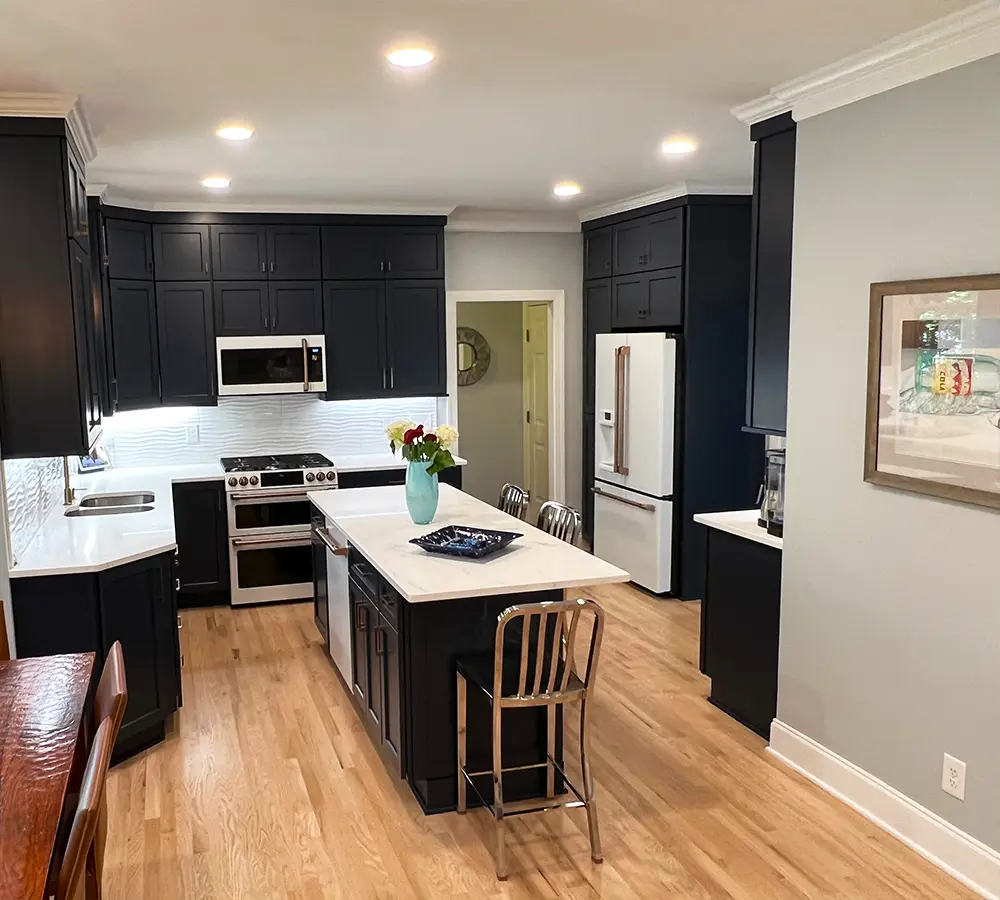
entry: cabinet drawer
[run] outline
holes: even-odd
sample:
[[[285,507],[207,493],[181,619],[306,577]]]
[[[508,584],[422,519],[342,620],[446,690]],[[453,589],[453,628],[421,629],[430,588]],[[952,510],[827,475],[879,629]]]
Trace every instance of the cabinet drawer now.
[[[372,566],[360,556],[356,556],[352,550],[350,557],[350,565],[349,572],[351,580],[374,602],[378,601],[379,576]]]
[[[387,621],[398,630],[401,613],[401,606],[404,601],[395,589],[383,579],[379,577],[378,594],[378,603],[380,610]]]

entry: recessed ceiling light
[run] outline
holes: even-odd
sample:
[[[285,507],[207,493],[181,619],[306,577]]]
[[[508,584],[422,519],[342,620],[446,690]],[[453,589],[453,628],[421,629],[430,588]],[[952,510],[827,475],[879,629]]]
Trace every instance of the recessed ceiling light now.
[[[202,179],[201,183],[204,187],[212,189],[224,189],[230,187],[230,178],[227,176],[216,175],[218,176],[209,176]]]
[[[217,136],[225,140],[234,141],[242,141],[247,140],[253,135],[254,131],[252,127],[245,125],[240,125],[232,124],[219,127],[216,132]]]
[[[581,193],[581,188],[579,184],[571,181],[557,183],[553,189],[553,194],[558,197],[563,198],[573,197]]]
[[[411,47],[407,48],[401,48],[391,51],[386,54],[387,58],[391,64],[399,67],[410,68],[423,66],[429,63],[435,58],[435,54],[429,49],[418,47]]]
[[[682,155],[694,152],[697,146],[692,139],[684,137],[671,138],[663,142],[661,149],[665,155]]]

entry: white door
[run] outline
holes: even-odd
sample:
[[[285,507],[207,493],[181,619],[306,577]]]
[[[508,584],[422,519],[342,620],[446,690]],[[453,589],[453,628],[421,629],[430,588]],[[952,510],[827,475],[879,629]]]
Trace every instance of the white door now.
[[[614,485],[597,483],[595,488],[594,551],[596,556],[629,572],[632,581],[655,593],[663,593],[671,590],[671,569],[673,504],[669,501],[652,499]]]
[[[549,499],[549,444],[548,323],[549,309],[547,304],[525,304],[523,311],[524,341],[523,348],[523,400],[525,413],[523,440],[525,489],[529,492],[529,521],[533,520],[542,504]]]

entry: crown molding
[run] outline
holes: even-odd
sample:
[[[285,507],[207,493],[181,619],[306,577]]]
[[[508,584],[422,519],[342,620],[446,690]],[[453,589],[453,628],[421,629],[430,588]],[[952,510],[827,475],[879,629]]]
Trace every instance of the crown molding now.
[[[717,182],[692,180],[679,182],[669,186],[585,209],[579,212],[579,222],[585,222],[611,215],[629,211],[684,196],[703,194],[732,195],[748,195],[752,193],[752,182]]]
[[[89,122],[78,96],[70,94],[48,93],[24,93],[0,92],[0,116],[63,118],[86,164],[90,163],[96,156],[97,148]]]
[[[445,230],[454,232],[567,233],[577,233],[581,230],[579,220],[572,213],[551,213],[546,211],[526,212],[487,209],[474,207],[458,207],[450,216]]]
[[[799,121],[1000,52],[1000,0],[983,0],[968,8],[878,44],[871,48],[773,88],[764,96],[730,110],[738,120],[750,125],[788,111]]]
[[[88,182],[86,189],[88,197],[96,197],[104,199],[109,186],[107,183],[92,183]]]

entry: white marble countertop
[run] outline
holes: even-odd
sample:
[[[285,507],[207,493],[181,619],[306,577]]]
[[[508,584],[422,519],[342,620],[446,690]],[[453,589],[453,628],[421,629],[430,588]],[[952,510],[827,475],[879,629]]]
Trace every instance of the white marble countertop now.
[[[693,517],[695,522],[781,550],[783,549],[783,538],[768,534],[766,529],[758,525],[759,509],[752,510],[697,514]]]
[[[403,486],[310,492],[309,496],[315,506],[331,519],[354,547],[411,603],[626,582],[630,579],[627,572],[504,513],[494,507],[448,485],[440,485],[438,514],[430,525],[413,525],[406,511]],[[461,524],[523,533],[505,552],[484,560],[468,560],[430,554],[408,541],[450,524]]]
[[[370,471],[405,468],[409,463],[401,457],[387,452],[383,454],[349,455],[329,453],[325,454],[334,461],[336,468],[338,472]],[[460,466],[467,465],[467,459],[455,455],[454,460]]]

